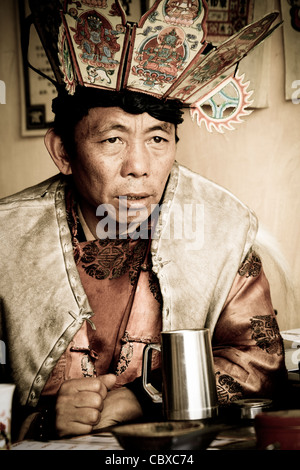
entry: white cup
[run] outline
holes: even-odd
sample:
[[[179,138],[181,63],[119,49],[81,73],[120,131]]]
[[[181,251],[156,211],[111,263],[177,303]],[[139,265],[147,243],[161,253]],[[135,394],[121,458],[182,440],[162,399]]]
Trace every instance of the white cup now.
[[[12,404],[13,394],[15,389],[15,385],[11,384],[0,384],[0,450],[9,450],[11,445],[11,424],[12,408]]]

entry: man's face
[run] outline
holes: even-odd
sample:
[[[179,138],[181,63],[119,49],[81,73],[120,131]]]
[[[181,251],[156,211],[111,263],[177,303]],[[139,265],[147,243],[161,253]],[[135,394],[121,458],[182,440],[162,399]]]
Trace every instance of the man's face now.
[[[101,204],[109,205],[113,210],[116,220],[124,222],[124,212],[129,223],[139,215],[141,220],[145,220],[153,210],[153,206],[159,203],[175,158],[176,149],[175,134],[175,128],[173,124],[157,120],[146,113],[135,115],[129,114],[116,107],[92,108],[87,116],[78,123],[75,129],[75,141],[77,154],[71,158],[71,168],[74,181],[81,198],[81,206],[84,216],[90,219],[96,217],[96,210]]]

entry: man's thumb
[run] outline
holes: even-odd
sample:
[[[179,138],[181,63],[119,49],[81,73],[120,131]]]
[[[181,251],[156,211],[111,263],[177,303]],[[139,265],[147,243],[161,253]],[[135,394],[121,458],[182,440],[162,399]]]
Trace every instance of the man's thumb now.
[[[106,387],[109,390],[111,390],[115,384],[116,382],[117,377],[113,374],[106,374],[98,377],[101,381]]]

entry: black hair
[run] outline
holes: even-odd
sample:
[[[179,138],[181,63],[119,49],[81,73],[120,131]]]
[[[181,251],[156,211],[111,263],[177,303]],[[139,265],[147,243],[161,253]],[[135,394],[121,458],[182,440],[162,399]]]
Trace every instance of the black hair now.
[[[118,107],[131,114],[141,114],[146,112],[153,117],[159,120],[171,123],[175,125],[175,130],[177,130],[177,125],[183,122],[183,106],[181,102],[176,100],[162,100],[153,96],[142,93],[126,90],[118,92],[99,89],[91,87],[86,87],[78,86],[73,96],[63,90],[59,91],[57,97],[53,100],[52,109],[55,116],[53,126],[56,134],[60,136],[65,147],[70,156],[75,152],[75,138],[74,133],[76,125],[86,116],[91,108],[100,107]],[[176,142],[178,140],[176,132]]]

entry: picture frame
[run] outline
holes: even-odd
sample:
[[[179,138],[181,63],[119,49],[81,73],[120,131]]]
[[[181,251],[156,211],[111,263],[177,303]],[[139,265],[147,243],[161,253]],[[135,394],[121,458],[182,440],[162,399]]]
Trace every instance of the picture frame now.
[[[50,81],[40,76],[29,67],[27,60],[36,68],[53,78],[54,78],[51,67],[34,26],[30,27],[29,36],[28,49],[26,43],[26,27],[27,29],[26,19],[30,13],[28,4],[28,0],[18,0],[17,8],[17,12],[19,23],[19,56],[21,107],[21,135],[26,137],[31,136],[44,136],[45,130],[51,126],[54,116],[51,109],[53,99],[56,95],[56,88]]]

